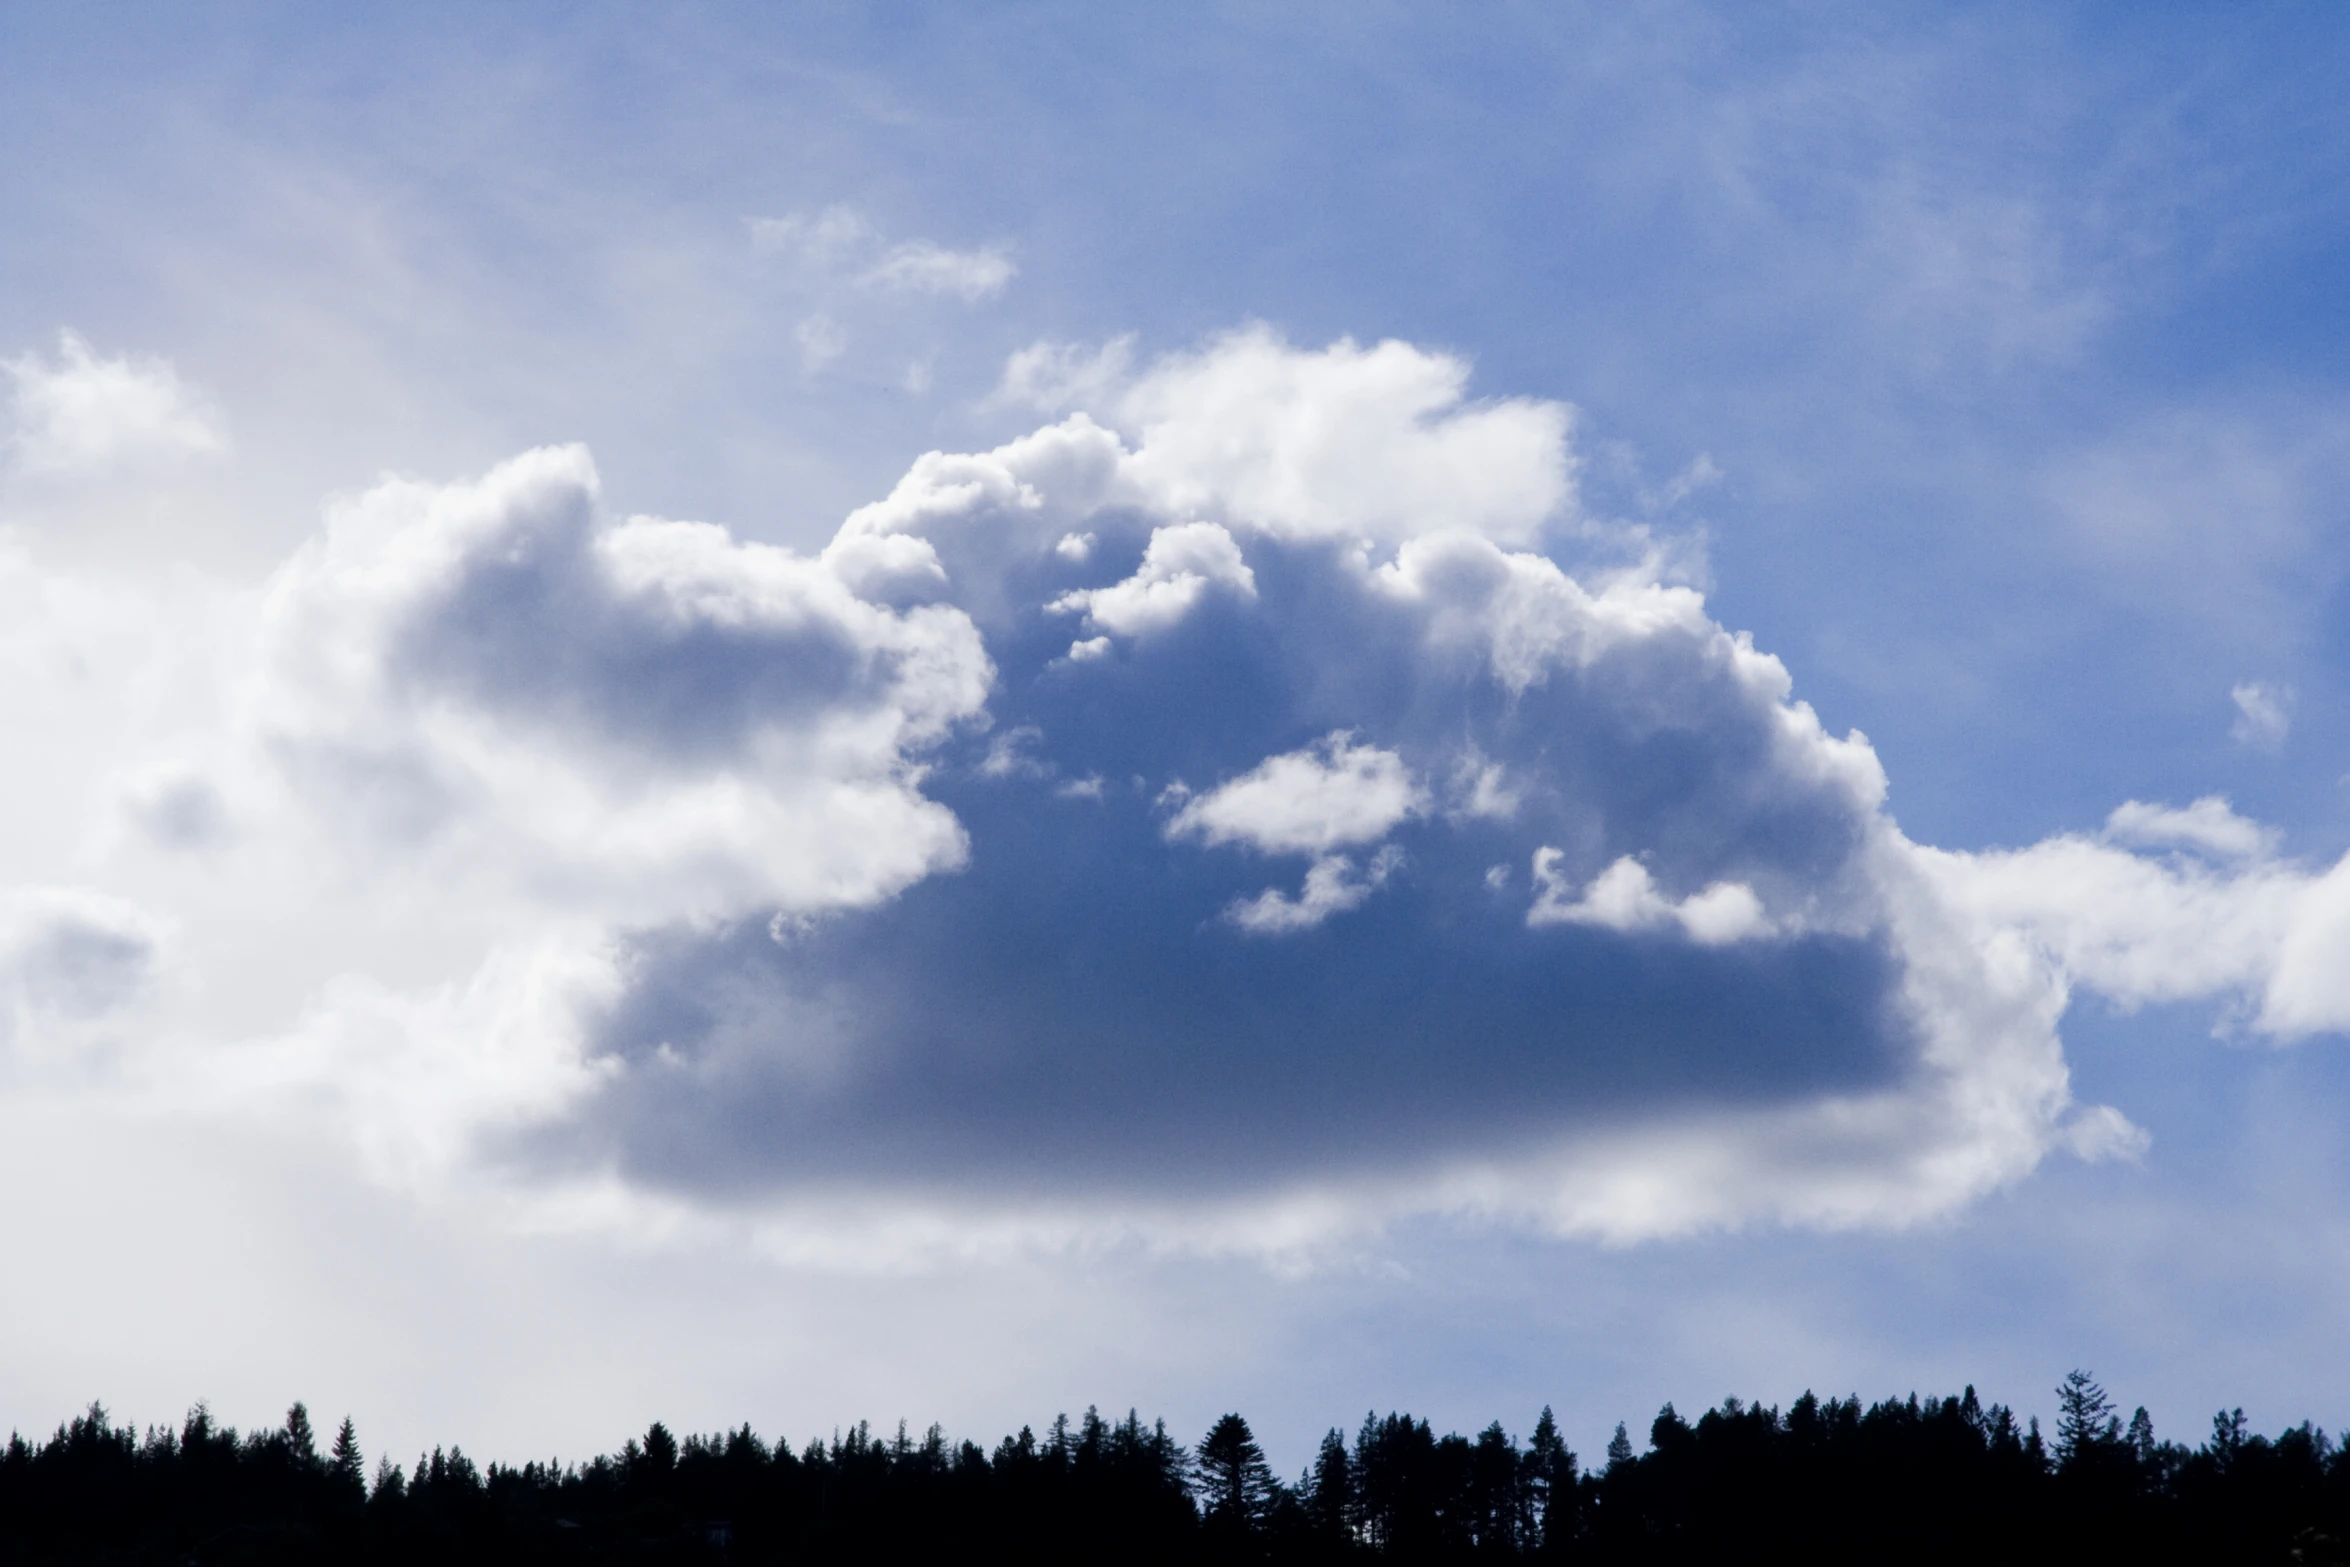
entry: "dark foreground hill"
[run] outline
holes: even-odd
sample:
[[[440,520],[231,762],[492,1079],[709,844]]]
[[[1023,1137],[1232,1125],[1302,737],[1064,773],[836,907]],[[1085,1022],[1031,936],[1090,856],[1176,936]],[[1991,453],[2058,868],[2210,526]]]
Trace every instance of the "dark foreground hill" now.
[[[1227,1416],[1190,1449],[1137,1418],[1056,1420],[1041,1439],[1027,1428],[993,1447],[860,1428],[798,1449],[740,1431],[679,1441],[662,1426],[587,1464],[478,1465],[454,1447],[367,1474],[349,1421],[324,1450],[300,1404],[278,1430],[240,1434],[195,1409],[177,1430],[118,1428],[98,1405],[39,1444],[13,1437],[0,1462],[0,1563],[829,1562],[1065,1558],[1122,1562],[1472,1562],[1699,1563],[1785,1557],[1815,1563],[2160,1561],[2350,1563],[2350,1455],[2307,1424],[2270,1439],[2248,1433],[2240,1412],[2221,1415],[2200,1447],[2157,1441],[2143,1410],[2125,1426],[2094,1382],[2068,1377],[2053,1439],[1974,1395],[1861,1404],[1806,1395],[1784,1410],[1730,1401],[1689,1423],[1667,1405],[1639,1453],[1622,1427],[1599,1465],[1580,1465],[1545,1410],[1524,1444],[1495,1424],[1473,1437],[1442,1435],[1407,1415],[1367,1416],[1350,1439],[1334,1429],[1296,1484],[1277,1481],[1240,1416]]]

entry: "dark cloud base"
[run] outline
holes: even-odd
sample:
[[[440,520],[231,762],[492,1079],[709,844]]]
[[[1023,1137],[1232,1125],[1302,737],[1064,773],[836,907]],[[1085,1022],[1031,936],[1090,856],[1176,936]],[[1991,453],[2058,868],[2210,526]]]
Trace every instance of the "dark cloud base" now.
[[[640,938],[628,999],[602,1022],[601,1043],[626,1069],[577,1120],[534,1141],[532,1159],[618,1161],[635,1179],[703,1192],[849,1183],[1053,1193],[1102,1190],[1211,1194],[1305,1175],[1390,1168],[1472,1151],[1498,1153],[1623,1113],[1798,1101],[1887,1082],[1915,1055],[1888,1005],[1895,967],[1877,945],[1832,937],[1704,950],[1674,938],[1523,924],[1522,900],[1492,896],[1460,856],[1418,856],[1362,908],[1289,938],[1250,938],[1215,917],[1224,903],[1287,867],[1151,856],[1156,826],[1139,801],[1054,800],[1039,790],[963,807],[977,843],[969,869],[779,944],[757,923],[712,938],[674,931]],[[1052,900],[1025,899],[1043,879],[1064,890]],[[1158,858],[1165,870],[1137,884],[1134,868]]]
[[[1637,853],[1674,897],[1730,877],[1775,895],[1830,885],[1849,868],[1864,823],[1849,797],[1773,765],[1775,709],[1741,686],[1705,634],[1670,629],[1513,693],[1473,650],[1432,653],[1412,608],[1363,589],[1325,550],[1256,543],[1257,598],[1211,598],[1174,630],[1068,665],[1074,617],[1023,609],[984,629],[999,669],[992,728],[941,752],[924,786],[969,829],[971,860],[876,907],[773,938],[764,919],[719,931],[655,930],[633,938],[627,995],[595,1028],[595,1050],[623,1068],[578,1114],[508,1150],[529,1165],[616,1164],[635,1180],[705,1194],[832,1186],[952,1189],[959,1193],[1206,1195],[1535,1148],[1569,1130],[1717,1107],[1792,1104],[1893,1082],[1917,1057],[1893,998],[1898,962],[1878,940],[1816,934],[1705,948],[1683,935],[1527,924],[1532,850],[1557,844],[1577,879]],[[1204,790],[1342,726],[1399,754],[1430,789],[1430,810],[1392,835],[1403,864],[1368,901],[1308,931],[1252,937],[1221,917],[1233,900],[1301,884],[1307,860],[1164,840],[1171,780]],[[1464,815],[1446,803],[1464,758],[1503,762],[1522,797],[1507,821]],[[1067,569],[1044,563],[997,601],[1035,605],[1071,584]],[[1140,551],[1126,539],[1078,580],[1113,580]],[[1027,731],[1010,770],[982,762],[1013,730]]]

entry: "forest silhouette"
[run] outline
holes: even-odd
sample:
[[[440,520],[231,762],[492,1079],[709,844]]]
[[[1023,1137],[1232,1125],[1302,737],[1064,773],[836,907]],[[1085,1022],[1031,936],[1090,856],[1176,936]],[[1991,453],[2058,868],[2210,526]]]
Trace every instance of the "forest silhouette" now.
[[[2205,1559],[2242,1563],[2350,1563],[2350,1451],[2307,1423],[2270,1437],[2250,1433],[2241,1410],[2221,1413],[2199,1446],[2158,1440],[2142,1407],[2125,1423],[2098,1383],[2076,1371],[2060,1386],[2053,1433],[1975,1395],[1862,1403],[1805,1394],[1783,1410],[1731,1399],[1690,1422],[1666,1404],[1639,1450],[1623,1425],[1597,1464],[1580,1464],[1546,1407],[1523,1443],[1496,1423],[1467,1438],[1404,1414],[1366,1415],[1351,1436],[1334,1428],[1294,1483],[1278,1479],[1244,1417],[1229,1413],[1188,1448],[1157,1422],[1063,1417],[985,1448],[930,1430],[878,1435],[866,1424],[796,1448],[750,1430],[678,1439],[663,1424],[586,1463],[477,1464],[454,1446],[369,1471],[351,1421],[323,1442],[300,1403],[277,1429],[237,1433],[197,1406],[177,1428],[117,1426],[99,1404],[37,1443],[13,1435],[0,1459],[0,1563],[799,1562],[1075,1555],[1139,1562],[1473,1562],[1695,1563],[1794,1553],[1816,1563]]]

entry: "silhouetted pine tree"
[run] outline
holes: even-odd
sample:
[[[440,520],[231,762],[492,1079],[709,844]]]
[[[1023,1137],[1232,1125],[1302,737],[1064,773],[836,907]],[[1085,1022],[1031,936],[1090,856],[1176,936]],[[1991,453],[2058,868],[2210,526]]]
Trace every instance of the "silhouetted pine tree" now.
[[[1301,1488],[1309,1534],[1325,1558],[1343,1554],[1355,1543],[1360,1514],[1355,1476],[1343,1434],[1334,1427],[1326,1433]]]
[[[2101,1386],[2082,1370],[2071,1370],[2056,1391],[2060,1406],[2055,1455],[2060,1468],[2073,1469],[2101,1462],[2121,1441],[2121,1429],[2114,1405]]]
[[[297,1467],[306,1470],[315,1467],[319,1461],[314,1433],[305,1404],[298,1401],[289,1407],[281,1435],[286,1452]]]
[[[366,1491],[364,1462],[352,1420],[347,1415],[340,1425],[329,1456],[329,1468],[339,1489],[355,1504],[365,1499]]]
[[[1553,1556],[1563,1554],[1576,1537],[1577,1485],[1576,1455],[1564,1444],[1550,1407],[1544,1406],[1525,1453],[1523,1480],[1529,1524],[1528,1548]]]
[[[1485,1555],[1514,1555],[1533,1541],[1532,1513],[1522,1458],[1515,1441],[1497,1420],[1484,1429],[1466,1453],[1466,1494],[1459,1509],[1459,1534],[1465,1535],[1467,1545]]]
[[[1264,1455],[1245,1419],[1235,1412],[1219,1419],[1196,1449],[1194,1470],[1203,1508],[1203,1521],[1212,1536],[1228,1543],[1248,1539],[1262,1533],[1274,1507],[1277,1486]]]
[[[1382,1419],[1368,1414],[1357,1436],[1353,1458],[1361,1532],[1366,1543],[1379,1552],[1409,1560],[1434,1555],[1443,1542],[1436,1439],[1427,1422],[1393,1412]]]

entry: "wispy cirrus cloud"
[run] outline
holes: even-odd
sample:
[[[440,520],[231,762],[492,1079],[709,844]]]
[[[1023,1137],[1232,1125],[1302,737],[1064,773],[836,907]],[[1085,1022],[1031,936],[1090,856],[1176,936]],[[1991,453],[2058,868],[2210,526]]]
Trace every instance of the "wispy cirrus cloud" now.
[[[999,244],[957,249],[923,237],[890,241],[857,209],[838,205],[821,211],[752,220],[750,227],[754,248],[762,254],[783,260],[814,276],[877,292],[950,296],[972,303],[1000,293],[1019,273],[1008,247]]]
[[[1019,274],[1009,246],[996,244],[957,248],[923,236],[891,241],[857,208],[838,204],[825,209],[750,220],[749,229],[752,251],[783,272],[806,311],[792,329],[805,368],[812,374],[829,369],[851,351],[857,318],[885,308],[903,310],[911,303],[927,299],[976,304],[1001,294]],[[928,390],[932,374],[930,358],[920,355],[903,371],[900,382],[917,396]]]
[[[2290,731],[2294,694],[2290,688],[2270,682],[2248,681],[2238,683],[2231,688],[2230,697],[2238,713],[2230,729],[2233,738],[2246,745],[2268,749],[2281,746]]]

